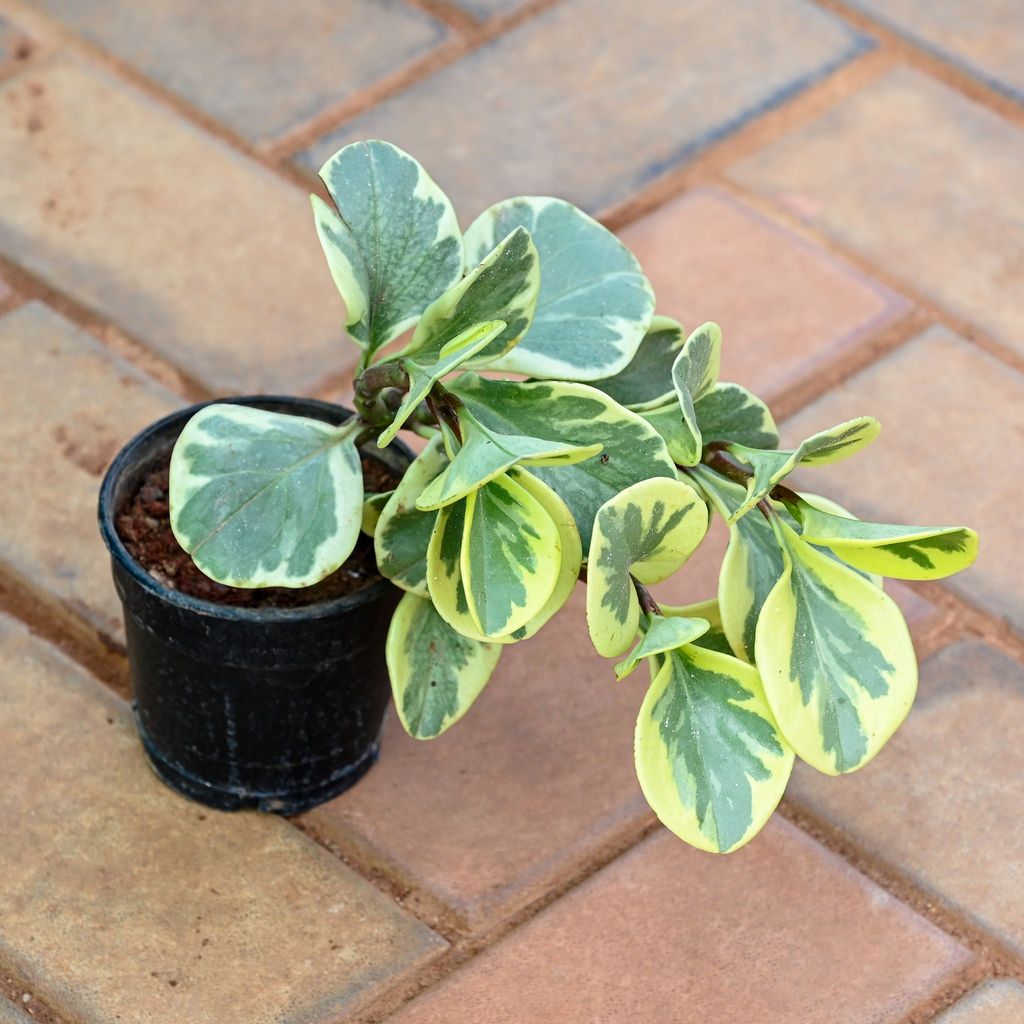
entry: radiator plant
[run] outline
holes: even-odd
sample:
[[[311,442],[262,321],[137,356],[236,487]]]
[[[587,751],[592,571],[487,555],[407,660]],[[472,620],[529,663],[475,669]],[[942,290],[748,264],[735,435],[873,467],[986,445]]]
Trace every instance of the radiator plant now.
[[[347,331],[362,349],[355,385],[356,415],[340,426],[225,404],[208,405],[189,422],[172,455],[170,500],[173,530],[202,572],[227,585],[305,587],[342,566],[362,529],[374,536],[379,570],[405,592],[391,623],[386,652],[398,715],[413,737],[434,738],[463,717],[489,680],[505,647],[535,635],[585,579],[588,628],[595,647],[622,680],[646,661],[652,680],[639,706],[634,755],[642,789],[663,823],[698,848],[725,853],[744,844],[763,826],[782,796],[796,755],[828,775],[854,771],[872,758],[906,716],[917,688],[916,660],[902,614],[881,587],[881,577],[936,580],[971,564],[978,542],[971,529],[866,524],[824,497],[789,489],[789,473],[851,456],[875,439],[880,425],[868,416],[830,427],[785,450],[767,405],[740,385],[719,381],[721,331],[709,322],[688,334],[671,318],[654,315],[654,292],[634,257],[611,233],[568,202],[523,196],[492,205],[462,233],[449,200],[416,161],[387,142],[364,142],[341,149],[320,171],[335,206],[312,197],[316,229],[347,312]],[[661,607],[647,589],[679,570],[700,544],[713,514],[730,524],[717,596],[691,607]],[[393,493],[363,495],[359,447],[373,440],[385,447],[402,428],[427,442]]]

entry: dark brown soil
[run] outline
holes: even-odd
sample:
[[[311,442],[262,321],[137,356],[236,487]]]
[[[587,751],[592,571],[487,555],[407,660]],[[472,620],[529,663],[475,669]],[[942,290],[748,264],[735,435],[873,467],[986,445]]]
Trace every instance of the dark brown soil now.
[[[189,554],[180,547],[170,527],[168,501],[169,457],[149,473],[136,491],[125,500],[116,517],[117,532],[132,557],[155,579],[164,585],[187,595],[220,604],[257,609],[302,607],[336,598],[359,590],[379,580],[372,540],[361,533],[353,553],[340,569],[314,586],[299,589],[287,588],[242,589],[222,585],[204,575],[194,564]],[[379,462],[364,457],[362,461],[366,493],[388,491],[397,485],[398,478]]]

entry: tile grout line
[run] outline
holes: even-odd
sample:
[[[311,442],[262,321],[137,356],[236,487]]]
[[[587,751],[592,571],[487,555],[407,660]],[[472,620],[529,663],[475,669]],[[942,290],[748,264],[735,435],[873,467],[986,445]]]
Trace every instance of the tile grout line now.
[[[986,107],[1010,121],[1024,127],[1024,110],[1020,103],[977,74],[960,65],[954,56],[943,54],[922,42],[918,42],[887,24],[881,19],[857,8],[845,0],[810,0],[857,30],[874,38],[878,44],[918,70],[940,81],[955,91]]]
[[[722,177],[712,180],[712,184],[729,193],[749,207],[771,218],[777,224],[796,236],[812,242],[821,249],[846,262],[857,270],[907,298],[930,318],[932,323],[940,325],[961,336],[973,345],[1017,372],[1024,374],[1024,356],[1013,351],[969,319],[953,312],[929,297],[912,284],[872,262],[857,250],[822,232],[801,219],[785,207],[758,193],[747,189],[728,178]]]
[[[411,88],[522,25],[558,6],[564,0],[531,0],[511,13],[491,18],[440,44],[435,50],[317,114],[262,147],[260,151],[267,159],[292,168],[297,173],[307,173],[290,161],[299,153],[369,110]]]
[[[147,344],[106,316],[51,284],[32,271],[22,266],[6,255],[0,254],[0,273],[21,300],[9,308],[3,307],[1,316],[30,301],[42,302],[93,337],[105,350],[125,359],[150,379],[187,401],[200,401],[213,397],[214,392],[190,373],[172,363]]]
[[[872,853],[840,827],[826,821],[794,797],[785,796],[780,804],[778,812],[782,817],[885,891],[893,898],[963,945],[988,963],[990,976],[1011,977],[1024,982],[1024,956],[1014,951],[988,929],[973,921],[938,894],[933,894],[909,877],[898,865],[884,856]]]

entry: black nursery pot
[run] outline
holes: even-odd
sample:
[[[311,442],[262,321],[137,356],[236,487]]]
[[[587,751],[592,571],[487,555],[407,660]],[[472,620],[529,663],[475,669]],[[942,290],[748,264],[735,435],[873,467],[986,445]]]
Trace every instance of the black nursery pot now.
[[[299,812],[341,793],[364,775],[377,758],[381,728],[390,696],[384,651],[388,622],[401,594],[385,579],[342,597],[299,608],[236,608],[186,596],[155,581],[129,554],[114,528],[117,512],[147,474],[168,453],[186,423],[202,404],[168,416],[139,433],[119,454],[104,477],[99,500],[100,531],[111,553],[115,586],[123,604],[137,723],[142,742],[157,774],[172,787],[195,800],[223,810],[253,808],[287,814]],[[258,395],[226,401],[340,424],[351,412],[319,401]],[[413,455],[396,441],[385,452],[368,445],[363,451],[402,473]]]

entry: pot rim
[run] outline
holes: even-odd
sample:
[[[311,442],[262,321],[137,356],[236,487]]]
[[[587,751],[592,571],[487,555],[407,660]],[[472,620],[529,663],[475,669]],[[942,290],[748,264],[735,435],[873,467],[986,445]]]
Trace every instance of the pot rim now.
[[[137,584],[160,600],[200,615],[239,622],[285,622],[331,617],[376,600],[394,585],[386,578],[341,597],[293,608],[240,608],[190,596],[159,583],[130,554],[117,532],[115,524],[114,492],[122,475],[136,464],[151,442],[169,427],[180,422],[182,426],[198,411],[211,404],[261,405],[266,404],[295,406],[297,414],[302,415],[301,409],[329,414],[320,419],[336,418],[340,412],[343,420],[354,414],[343,406],[317,399],[292,396],[260,394],[211,399],[174,411],[145,427],[123,446],[106,471],[99,491],[98,514],[100,533],[112,557]],[[411,461],[414,453],[397,438],[391,446]]]

